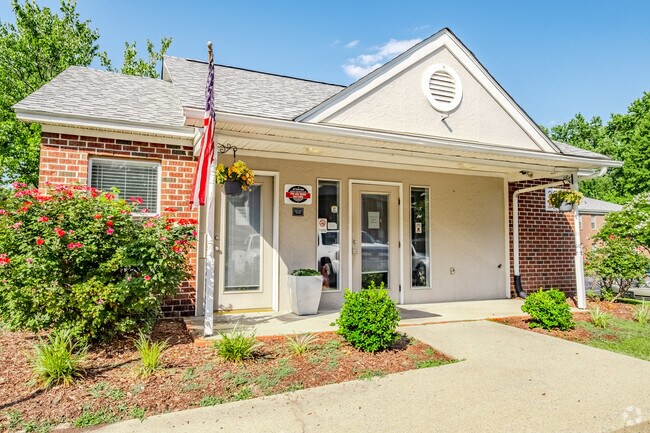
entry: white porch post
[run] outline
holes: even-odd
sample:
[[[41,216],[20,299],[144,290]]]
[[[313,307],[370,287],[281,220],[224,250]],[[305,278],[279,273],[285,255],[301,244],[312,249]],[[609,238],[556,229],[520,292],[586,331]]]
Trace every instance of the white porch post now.
[[[215,176],[215,160],[213,159],[210,168],[210,172],[206,194],[206,208],[207,214],[205,232],[205,251],[204,302],[204,336],[209,336],[213,335],[214,290],[215,274],[215,229],[214,225],[215,203],[215,185],[216,181]]]
[[[586,309],[586,294],[584,276],[584,266],[580,232],[580,216],[577,204],[574,208],[574,228],[575,250],[575,258],[574,258],[576,278],[577,306],[580,309]],[[577,172],[572,175],[573,180],[572,189],[578,191],[578,176]]]

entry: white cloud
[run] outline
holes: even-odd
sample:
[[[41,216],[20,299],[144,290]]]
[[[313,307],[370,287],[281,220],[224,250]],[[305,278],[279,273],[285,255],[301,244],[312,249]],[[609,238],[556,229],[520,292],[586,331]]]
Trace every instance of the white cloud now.
[[[423,39],[417,38],[415,39],[401,40],[391,39],[382,46],[372,48],[371,52],[363,54],[348,60],[348,62],[342,66],[346,74],[355,79],[358,79],[378,68],[388,61],[420,42]]]
[[[359,40],[355,40],[351,41],[344,46],[347,48],[353,48],[357,46],[360,42]]]
[[[419,25],[421,26],[417,26],[412,29],[414,31],[412,32],[417,32],[425,30],[429,28],[431,26],[429,25]]]
[[[332,47],[335,47],[340,44],[341,41],[337,39],[338,40],[334,40],[331,44]]]

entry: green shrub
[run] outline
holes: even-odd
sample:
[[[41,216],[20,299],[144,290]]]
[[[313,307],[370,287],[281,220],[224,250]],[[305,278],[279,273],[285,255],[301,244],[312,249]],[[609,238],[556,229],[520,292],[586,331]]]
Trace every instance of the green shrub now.
[[[566,301],[566,297],[564,293],[555,289],[546,290],[546,291],[540,289],[540,291],[532,293],[527,296],[521,309],[532,317],[532,321],[529,326],[532,327],[540,327],[544,329],[551,329],[556,328],[562,330],[572,329],[575,325],[569,306]]]
[[[85,345],[76,343],[70,330],[65,330],[53,331],[48,338],[48,342],[42,342],[36,345],[34,349],[34,354],[30,359],[33,369],[33,376],[36,383],[41,384],[47,387],[58,385],[69,385],[73,383],[76,378],[80,376],[82,372],[81,363],[85,357],[87,349]]]
[[[605,329],[609,326],[612,316],[605,312],[600,310],[601,309],[597,306],[590,310],[591,319],[594,325],[599,328]]]
[[[174,294],[181,283],[188,278],[189,263],[185,259],[194,239],[194,220],[159,217],[133,217],[132,212],[138,210],[140,200],[134,197],[130,203],[116,196],[117,192],[105,193],[80,185],[49,187],[44,193],[17,184],[14,189],[0,188],[0,317],[11,329],[36,330],[70,328],[76,336],[90,340],[108,340],[120,334],[150,329],[160,311],[163,298]]]
[[[374,352],[388,348],[393,344],[397,336],[396,328],[400,319],[399,313],[395,304],[390,298],[387,290],[383,289],[383,283],[378,290],[372,282],[369,288],[358,292],[352,292],[347,288],[344,298],[344,302],[339,317],[335,322],[339,327],[338,333],[357,349],[369,352]]]
[[[296,355],[303,355],[310,350],[317,339],[317,337],[310,333],[304,333],[300,334],[295,334],[291,336],[286,337],[288,344],[289,349]]]
[[[321,273],[314,269],[298,269],[291,272],[290,275],[295,276],[319,276],[322,274]]]
[[[598,278],[601,291],[601,299],[606,300],[615,300],[623,295],[639,281],[645,278],[646,272],[650,267],[650,260],[641,250],[636,242],[631,239],[610,235],[600,239],[586,255],[585,270],[588,274]],[[618,290],[618,294],[614,294],[614,289]]]
[[[237,328],[237,325],[231,332],[220,332],[221,340],[215,342],[213,346],[219,356],[224,360],[241,363],[245,360],[253,357],[256,350],[263,345],[255,338],[255,331],[253,330],[250,334]]]
[[[645,302],[644,302],[634,310],[634,320],[641,324],[648,324],[650,321],[650,310]]]
[[[144,334],[140,333],[139,338],[135,341],[135,345],[140,357],[142,364],[138,372],[141,377],[145,378],[153,374],[157,370],[162,367],[162,362],[161,357],[162,353],[168,346],[167,341],[154,342]]]

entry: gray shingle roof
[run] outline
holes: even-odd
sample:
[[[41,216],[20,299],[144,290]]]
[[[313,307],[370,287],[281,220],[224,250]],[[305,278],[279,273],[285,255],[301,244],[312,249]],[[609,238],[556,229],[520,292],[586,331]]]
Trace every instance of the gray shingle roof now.
[[[590,214],[607,214],[607,213],[620,211],[624,207],[620,205],[613,203],[595,199],[587,197],[583,197],[580,204],[578,206],[579,213]]]
[[[150,125],[173,126],[184,126],[184,118],[179,100],[171,83],[162,80],[124,75],[117,73],[96,70],[88,68],[74,66],[67,69],[38,90],[15,105],[15,109],[63,115],[79,116],[118,121],[134,122]]]
[[[277,75],[219,65],[215,65],[215,91],[216,107],[217,111],[281,119],[291,120],[339,92],[346,87]],[[204,108],[204,89],[207,72],[207,63],[198,61],[166,56],[164,60],[164,73],[163,78],[171,80],[184,107]]]
[[[553,141],[555,145],[559,148],[562,153],[568,155],[582,157],[602,159],[609,159],[607,156],[580,148],[561,142],[557,141]]]

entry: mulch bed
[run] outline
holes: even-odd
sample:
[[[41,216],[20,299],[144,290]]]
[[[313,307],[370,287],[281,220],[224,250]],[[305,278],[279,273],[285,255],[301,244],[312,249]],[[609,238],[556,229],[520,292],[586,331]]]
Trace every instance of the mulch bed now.
[[[495,319],[491,319],[493,321],[528,330],[541,334],[557,337],[577,342],[586,342],[592,338],[592,333],[585,329],[576,326],[574,329],[566,331],[554,330],[547,330],[539,328],[529,328],[531,321],[530,316],[519,316]],[[597,307],[602,311],[604,311],[620,319],[629,320],[633,319],[634,309],[634,305],[604,301],[588,301],[588,310]],[[578,312],[572,314],[575,321],[591,322],[591,317],[589,312]],[[576,306],[569,302],[572,307]]]
[[[452,361],[447,356],[418,341],[402,342],[401,347],[373,354],[361,352],[348,345],[335,332],[319,333],[315,349],[302,356],[290,354],[285,337],[258,337],[264,344],[256,358],[239,365],[220,360],[212,348],[194,344],[182,320],[162,320],[156,324],[152,337],[155,340],[168,340],[170,347],[163,353],[164,369],[146,379],[137,378],[136,374],[139,358],[131,340],[126,339],[97,347],[90,351],[85,362],[86,370],[84,377],[68,387],[58,386],[47,390],[29,385],[32,369],[27,359],[39,338],[32,333],[0,331],[0,432],[9,425],[8,414],[19,412],[23,420],[50,421],[54,424],[73,421],[84,412],[107,409],[117,418],[132,418],[135,410],[145,410],[146,416],[200,406],[202,400],[204,405],[249,398],[414,369],[424,360]]]

